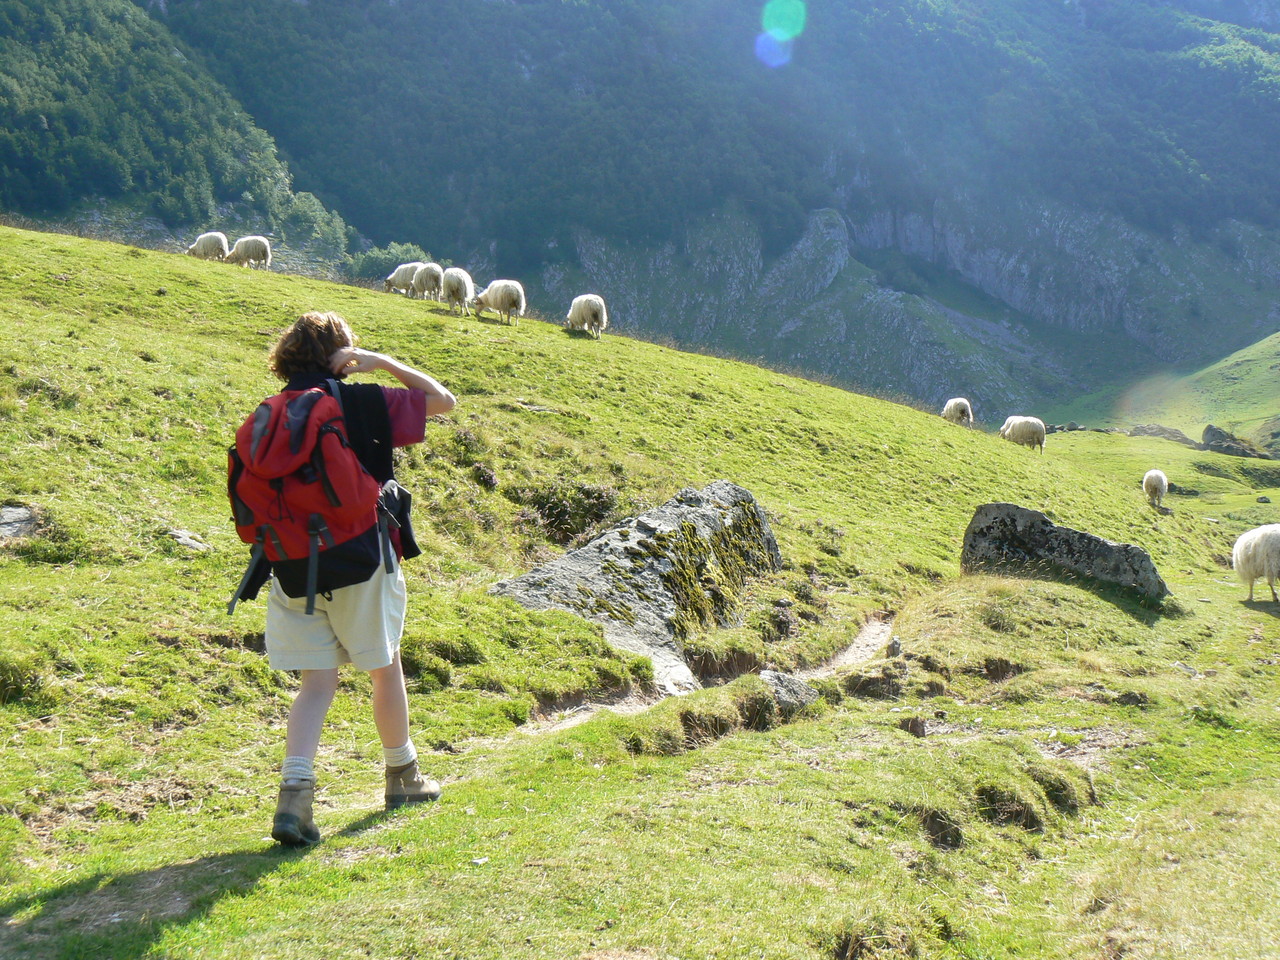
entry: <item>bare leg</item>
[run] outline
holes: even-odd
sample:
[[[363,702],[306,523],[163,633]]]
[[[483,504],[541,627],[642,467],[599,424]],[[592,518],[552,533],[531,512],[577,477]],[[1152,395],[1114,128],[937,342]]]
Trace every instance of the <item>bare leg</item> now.
[[[292,757],[315,758],[324,720],[337,689],[339,673],[337,669],[302,671],[300,688],[291,707],[287,729],[286,755]]]
[[[394,749],[404,746],[409,740],[408,706],[404,678],[398,650],[392,663],[385,667],[369,671],[373,688],[372,697],[374,719],[383,748]]]

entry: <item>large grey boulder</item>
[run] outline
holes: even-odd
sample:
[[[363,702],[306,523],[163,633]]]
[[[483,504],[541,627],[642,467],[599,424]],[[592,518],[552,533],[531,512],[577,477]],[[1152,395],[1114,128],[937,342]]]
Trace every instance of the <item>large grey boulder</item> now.
[[[738,618],[738,592],[750,577],[779,569],[782,560],[768,520],[750,492],[730,482],[718,479],[699,491],[686,487],[667,503],[606,532],[583,547],[523,575],[494,585],[489,592],[512,598],[530,609],[564,609],[602,624],[606,640],[618,648],[649,657],[653,663],[656,683],[668,693],[684,692],[701,686],[682,656],[682,641],[697,631],[714,626],[729,626]]]
[[[1272,459],[1271,455],[1261,451],[1250,442],[1237,437],[1225,430],[1210,424],[1205,427],[1202,438],[1201,449],[1232,456],[1252,458]]]
[[[978,507],[965,532],[961,558],[962,571],[970,572],[982,569],[1024,569],[1065,574],[1132,590],[1147,599],[1158,600],[1168,595],[1169,591],[1148,553],[1135,545],[1114,543],[1091,534],[1054,524],[1042,513],[1009,503],[988,503]]]
[[[1130,429],[1129,435],[1134,437],[1151,436],[1167,439],[1193,448],[1199,446],[1195,441],[1179,430],[1158,424],[1145,424],[1135,426]]]

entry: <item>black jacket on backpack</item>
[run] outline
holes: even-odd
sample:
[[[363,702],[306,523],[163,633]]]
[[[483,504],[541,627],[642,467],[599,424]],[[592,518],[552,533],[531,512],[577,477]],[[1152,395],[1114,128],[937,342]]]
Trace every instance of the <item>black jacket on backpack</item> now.
[[[362,465],[384,489],[383,500],[399,527],[399,552],[402,558],[412,558],[421,554],[413,533],[410,519],[411,494],[396,483],[387,488],[388,481],[395,481],[390,417],[382,387],[378,385],[338,383],[349,441]],[[264,584],[276,573],[287,596],[305,595],[305,589],[291,583],[300,575],[291,567],[298,561],[287,561],[288,566],[274,572],[270,561],[263,556],[248,575],[238,599],[255,599]],[[333,376],[325,370],[296,375],[288,383],[285,390],[304,390],[323,385]],[[342,586],[363,580],[353,580],[335,571]],[[322,585],[322,593],[337,586],[326,587]]]

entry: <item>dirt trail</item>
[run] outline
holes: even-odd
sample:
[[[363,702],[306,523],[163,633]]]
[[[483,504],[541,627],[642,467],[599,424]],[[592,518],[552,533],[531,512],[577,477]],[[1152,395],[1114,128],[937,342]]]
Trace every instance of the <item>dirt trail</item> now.
[[[624,695],[588,700],[545,714],[518,728],[523,734],[533,736],[565,730],[585,722],[605,708],[622,715],[632,715],[647,709],[665,698],[661,693],[646,694],[631,693]],[[889,641],[892,631],[892,616],[884,619],[871,619],[865,623],[852,643],[821,665],[796,671],[793,676],[805,682],[832,676],[840,670],[867,661]]]

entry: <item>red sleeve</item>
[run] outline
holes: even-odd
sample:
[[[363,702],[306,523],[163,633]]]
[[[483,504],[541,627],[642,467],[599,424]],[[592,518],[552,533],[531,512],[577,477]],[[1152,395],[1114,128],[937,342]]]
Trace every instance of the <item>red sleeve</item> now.
[[[393,447],[401,447],[421,443],[425,437],[426,413],[426,396],[422,391],[413,389],[382,387],[384,393],[391,425],[391,438]]]

